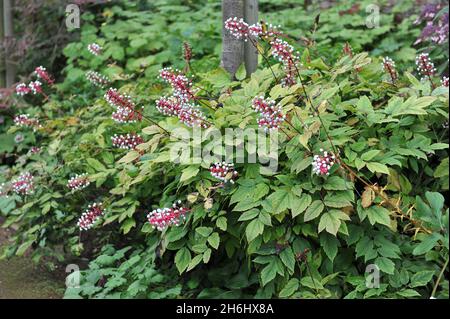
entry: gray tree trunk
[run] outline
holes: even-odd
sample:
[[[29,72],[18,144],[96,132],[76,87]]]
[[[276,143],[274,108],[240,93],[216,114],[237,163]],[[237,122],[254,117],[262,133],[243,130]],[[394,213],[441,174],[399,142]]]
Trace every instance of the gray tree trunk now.
[[[222,26],[222,39],[223,43],[222,54],[222,59],[221,64],[224,69],[229,72],[234,79],[236,72],[244,59],[244,41],[233,38],[229,32],[224,28],[225,21],[229,18],[237,17],[239,19],[244,17],[244,0],[222,0],[222,13],[223,17]]]
[[[257,70],[258,62],[258,51],[253,44],[249,40],[245,44],[244,54],[244,58],[247,76],[248,77]],[[244,19],[249,25],[254,24],[258,22],[258,0],[245,0],[244,15]]]
[[[14,35],[13,24],[13,16],[12,9],[13,5],[12,0],[3,0],[3,7],[4,37],[11,40]],[[13,85],[15,83],[16,73],[16,66],[9,55],[6,55],[6,85],[9,86]]]
[[[1,50],[0,55],[0,88],[2,88],[6,86],[5,62],[5,54],[4,50]],[[4,35],[3,14],[3,0],[0,0],[0,44],[2,44],[4,39]]]

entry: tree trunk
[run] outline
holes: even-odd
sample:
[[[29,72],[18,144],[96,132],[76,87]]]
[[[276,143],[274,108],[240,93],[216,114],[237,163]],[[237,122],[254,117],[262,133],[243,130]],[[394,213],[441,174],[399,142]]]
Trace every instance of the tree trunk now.
[[[258,50],[254,46],[251,41],[245,42],[244,56],[246,72],[248,77],[257,70],[258,63]],[[258,0],[244,0],[245,2],[244,15],[244,19],[249,25],[254,24],[258,22]]]
[[[2,49],[0,52],[0,88],[2,88],[6,86],[5,67],[5,51]],[[0,48],[3,43],[4,37],[3,13],[3,0],[0,0]]]
[[[228,71],[234,79],[236,72],[244,59],[244,41],[233,38],[229,32],[224,28],[225,21],[229,18],[237,17],[239,19],[244,17],[244,0],[222,0],[222,13],[223,17],[222,26],[222,39],[223,43],[222,54],[222,60],[221,64],[224,69]]]
[[[12,0],[3,0],[3,8],[4,36],[6,40],[11,40],[14,34],[13,25],[13,20],[12,7],[13,5]],[[16,71],[16,66],[12,60],[8,53],[6,56],[6,84],[8,87],[13,85],[15,83]]]

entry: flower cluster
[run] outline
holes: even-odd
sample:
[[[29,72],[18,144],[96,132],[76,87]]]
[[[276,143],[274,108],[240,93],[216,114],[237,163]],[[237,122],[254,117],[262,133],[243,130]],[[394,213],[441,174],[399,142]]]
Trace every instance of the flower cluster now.
[[[255,97],[252,102],[252,106],[254,110],[260,114],[260,119],[258,119],[258,123],[259,127],[263,127],[266,131],[276,129],[278,129],[284,121],[285,117],[282,112],[282,108],[278,105],[277,106],[275,101],[266,99],[262,96],[258,97]]]
[[[77,174],[73,177],[72,177],[68,180],[67,187],[73,191],[81,190],[89,186],[90,184],[90,182],[86,173],[82,174]]]
[[[277,30],[277,26],[269,25],[258,23],[250,25],[246,23],[243,19],[238,19],[237,17],[233,17],[225,20],[225,28],[231,35],[237,39],[242,39],[246,42],[251,35],[257,38],[269,37],[273,37],[282,34]]]
[[[147,218],[149,222],[153,227],[160,231],[162,231],[168,227],[173,226],[178,226],[185,220],[186,214],[189,210],[181,206],[181,201],[177,201],[179,202],[174,203],[171,208],[159,208],[152,211],[148,213]]]
[[[192,81],[188,79],[188,77],[177,70],[173,70],[172,68],[165,68],[161,70],[159,75],[161,79],[170,84],[173,90],[173,96],[179,99],[181,102],[186,103],[194,99],[195,99],[195,93],[192,88]]]
[[[115,112],[113,112],[112,117],[113,120],[119,123],[134,123],[142,120],[142,113],[137,110],[135,105],[132,101],[130,96],[123,95],[118,93],[117,89],[111,88],[104,95],[105,99],[111,106],[116,108]]]
[[[234,18],[230,18],[225,21],[225,29],[228,30],[231,35],[237,39],[244,39],[246,42],[249,35],[249,25],[242,19],[243,18],[239,19],[236,17],[232,17]]]
[[[16,89],[16,94],[23,96],[31,92],[31,90],[25,83],[21,83],[17,85],[15,91]]]
[[[93,71],[90,71],[86,72],[86,77],[93,85],[104,88],[109,82],[109,79],[105,76],[100,74],[100,73]]]
[[[237,39],[244,39],[246,42],[251,35],[257,38],[272,38],[269,42],[271,49],[271,53],[273,57],[280,61],[283,65],[285,76],[282,81],[282,84],[287,87],[297,84],[295,73],[296,75],[297,64],[299,63],[300,59],[298,55],[294,50],[293,46],[288,43],[279,37],[283,34],[277,30],[277,28],[271,25],[263,25],[260,23],[249,25],[241,19],[234,17],[225,21],[225,29],[229,31],[229,33]]]
[[[441,80],[441,85],[445,87],[449,87],[449,77],[444,76]]]
[[[134,133],[123,135],[119,135],[115,134],[115,135],[111,137],[111,139],[113,146],[122,149],[131,150],[135,149],[138,145],[143,143],[144,142],[143,138],[139,135]]]
[[[272,49],[272,56],[279,60],[283,65],[285,73],[285,77],[282,82],[283,85],[288,87],[296,84],[295,71],[296,73],[296,66],[300,59],[298,55],[294,52],[294,48],[288,43],[281,39],[277,38],[270,42]]]
[[[34,72],[36,76],[44,81],[49,85],[53,85],[54,83],[54,81],[44,67],[40,66],[38,68],[37,66]]]
[[[99,56],[102,52],[102,47],[96,43],[92,43],[87,46],[89,47],[87,47],[90,53],[96,56]]]
[[[181,122],[190,127],[198,126],[206,129],[209,126],[205,116],[193,102],[195,99],[195,93],[192,87],[192,82],[183,74],[176,70],[169,68],[165,68],[160,71],[160,78],[171,85],[173,91],[173,95],[169,97],[162,97],[156,101],[156,107],[158,111],[165,115],[178,117]]]
[[[17,126],[24,127],[28,127],[33,128],[34,132],[37,129],[42,127],[39,122],[39,119],[35,118],[30,118],[30,115],[28,114],[22,114],[14,117],[14,124]]]
[[[391,79],[392,83],[393,83],[397,80],[398,76],[395,63],[391,58],[386,56],[386,57],[383,58],[382,65],[383,70],[387,73],[388,73]]]
[[[211,165],[210,170],[211,175],[216,178],[222,181],[223,182],[229,182],[232,184],[236,183],[235,182],[235,178],[237,178],[238,174],[234,167],[234,164],[230,163],[223,162],[219,162]]]
[[[313,173],[317,174],[318,175],[329,175],[329,171],[334,164],[335,162],[335,158],[334,154],[330,153],[327,152],[322,149],[320,149],[321,155],[315,155],[314,154],[312,166],[313,164]]]
[[[183,57],[186,63],[189,64],[191,60],[193,55],[191,46],[190,46],[188,42],[184,42],[183,45]]]
[[[77,227],[78,226],[80,230],[88,230],[94,226],[94,225],[101,216],[105,214],[105,211],[102,203],[95,203],[90,205],[89,205],[85,212],[82,214],[77,223]]]
[[[30,88],[32,93],[35,94],[42,94],[43,92],[42,87],[42,83],[38,80],[37,80],[29,83],[29,88]]]
[[[436,69],[433,62],[430,60],[429,55],[428,53],[422,53],[416,57],[416,63],[418,72],[419,72],[422,77],[431,77],[435,75]]]
[[[22,173],[17,179],[13,181],[11,185],[14,192],[20,195],[28,195],[33,193],[34,189],[33,176],[28,172],[24,173]]]
[[[41,148],[39,147],[34,146],[32,147],[31,147],[28,153],[31,155],[33,154],[37,154],[41,152]]]

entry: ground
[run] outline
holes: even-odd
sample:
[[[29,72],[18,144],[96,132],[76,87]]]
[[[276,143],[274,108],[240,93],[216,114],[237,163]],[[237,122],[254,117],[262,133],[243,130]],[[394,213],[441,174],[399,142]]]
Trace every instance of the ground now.
[[[14,257],[9,260],[0,260],[0,299],[56,299],[61,298],[64,292],[64,281],[60,279],[55,278],[53,274],[36,266],[28,256],[22,257]],[[11,230],[0,228],[0,251],[7,241]]]

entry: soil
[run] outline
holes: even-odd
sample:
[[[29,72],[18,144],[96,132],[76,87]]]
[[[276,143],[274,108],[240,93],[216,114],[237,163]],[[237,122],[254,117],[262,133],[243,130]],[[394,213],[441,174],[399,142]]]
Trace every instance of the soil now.
[[[64,281],[49,272],[33,262],[28,253],[21,257],[15,257],[5,260],[0,260],[0,299],[61,299],[64,293]],[[7,243],[12,231],[11,229],[0,228],[0,251]],[[2,223],[0,219],[0,227]]]

